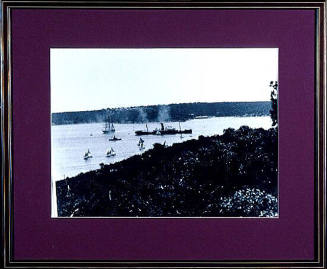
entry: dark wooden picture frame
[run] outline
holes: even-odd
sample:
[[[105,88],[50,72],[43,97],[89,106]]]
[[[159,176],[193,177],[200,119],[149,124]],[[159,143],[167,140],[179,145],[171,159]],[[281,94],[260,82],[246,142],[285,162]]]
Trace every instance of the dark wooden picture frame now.
[[[4,268],[102,267],[163,268],[179,267],[184,268],[326,268],[326,46],[326,5],[325,1],[268,1],[264,2],[248,1],[207,2],[199,1],[28,1],[3,0],[1,4],[2,26],[1,61],[1,129],[2,163],[1,185],[2,195],[2,264]],[[288,165],[292,171],[282,167],[281,173],[291,177],[289,190],[284,178],[281,188],[286,188],[282,194],[280,220],[285,219],[283,235],[291,234],[290,253],[283,255],[274,253],[279,247],[284,250],[279,241],[274,239],[275,245],[268,246],[257,260],[252,252],[257,251],[256,239],[251,232],[253,245],[249,238],[235,237],[240,242],[234,250],[226,248],[225,254],[214,240],[228,241],[231,230],[255,227],[262,227],[262,234],[269,235],[268,229],[279,224],[272,221],[266,226],[257,226],[261,220],[233,220],[223,220],[219,223],[210,220],[205,222],[201,219],[184,221],[174,220],[167,221],[163,220],[112,220],[109,225],[104,219],[56,220],[50,217],[50,204],[43,205],[50,194],[47,182],[49,174],[48,166],[41,166],[48,162],[49,140],[49,109],[47,88],[35,88],[39,78],[43,87],[49,87],[49,71],[48,58],[37,57],[49,44],[59,47],[67,47],[71,41],[73,47],[78,47],[89,38],[91,47],[106,47],[109,37],[100,38],[103,30],[125,21],[126,40],[123,36],[109,46],[150,47],[159,42],[162,47],[190,47],[195,46],[216,47],[215,35],[223,40],[223,46],[235,47],[237,43],[233,38],[237,32],[243,41],[239,46],[256,47],[269,46],[272,40],[278,40],[277,31],[289,34],[285,43],[299,36],[306,30],[305,26],[292,21],[292,16],[296,17],[307,11],[311,11],[314,17],[312,35],[304,37],[310,44],[301,43],[294,50],[294,55],[280,54],[288,57],[282,64],[280,71],[294,72],[298,76],[308,71],[304,69],[295,70],[299,51],[314,52],[304,57],[303,65],[314,66],[307,78],[296,77],[291,81],[280,81],[280,86],[302,85],[300,89],[292,89],[295,101],[290,105],[291,95],[280,96],[281,107],[293,107],[283,113],[293,115],[283,123],[299,124],[279,131],[284,135],[284,156],[300,156],[297,165],[293,158]],[[233,12],[234,20],[238,14],[246,13],[245,17],[239,17],[240,22],[212,16],[212,24],[231,26],[220,29],[222,34],[203,31],[207,25],[203,18],[218,11]],[[261,39],[250,41],[239,29],[248,23],[250,28],[255,26],[257,18],[263,32],[273,35],[268,43]],[[285,196],[292,190],[297,193],[290,208],[306,212],[305,219],[295,215],[288,224],[286,212]],[[147,26],[138,32],[129,32],[129,25],[143,19],[145,15],[149,15],[151,24],[162,27],[155,36],[154,26]],[[193,11],[184,23],[200,29],[195,35],[191,29],[181,27],[181,21],[173,21],[183,11]],[[263,12],[269,12],[271,19],[276,13],[285,21],[279,21],[271,33],[266,21],[259,21],[268,14]],[[113,240],[120,240],[114,248],[104,244],[100,237],[108,232]],[[82,237],[88,241],[77,243],[68,240],[74,239],[78,242],[83,230],[89,232],[91,227],[95,228],[93,237]],[[40,125],[41,135],[26,129],[26,133],[37,135],[24,137],[24,125],[35,129],[35,121]],[[79,30],[79,25],[85,34],[85,38],[78,35],[66,40],[59,39]],[[312,149],[312,156],[306,160],[304,152],[292,146],[293,139],[303,150]],[[50,234],[58,237],[60,233],[67,234],[67,241],[54,241]],[[311,176],[303,183],[300,172],[307,171]],[[110,20],[106,22],[107,11],[118,11]],[[44,152],[44,160],[34,159],[37,152]],[[193,26],[192,19],[197,18],[196,12],[201,12],[202,17]],[[308,107],[300,107],[294,112],[295,102],[303,105],[308,103]],[[211,253],[199,252],[201,248],[207,250],[206,242],[211,248]],[[35,211],[31,212],[30,199],[36,204]],[[62,27],[57,32],[53,30],[66,24],[70,26],[69,30]],[[135,239],[135,243],[125,241],[124,236]],[[307,241],[298,237],[305,230]],[[163,20],[168,12],[174,12],[173,16]],[[190,36],[177,37],[187,30]],[[293,188],[296,180],[300,180],[297,190]],[[294,12],[288,21],[286,12]],[[22,41],[27,44],[25,57]],[[24,182],[30,180],[32,191]],[[166,34],[170,31],[177,31],[170,37]],[[40,172],[31,171],[36,167],[40,167]],[[40,117],[31,121],[29,116]],[[309,22],[313,16],[305,15]],[[64,253],[59,249],[68,246]],[[31,75],[38,72],[40,78]],[[300,228],[295,227],[293,223],[299,223]],[[73,233],[78,227],[82,227],[80,231]],[[73,18],[80,20],[74,25]],[[285,29],[287,24],[290,28],[289,33]],[[26,146],[26,155],[21,145]],[[27,151],[34,146],[36,151]],[[303,88],[307,90],[301,98]],[[34,28],[23,29],[24,25]],[[26,107],[19,108],[25,101]],[[287,162],[284,157],[279,162]],[[24,179],[24,173],[30,177]],[[38,223],[31,227],[36,219]],[[294,171],[299,166],[299,173]],[[313,189],[305,190],[310,185]],[[113,256],[107,255],[112,250]],[[303,123],[297,121],[302,117]],[[78,24],[84,20],[86,24]],[[32,88],[23,87],[27,84]],[[118,12],[133,12],[126,14]],[[38,35],[47,32],[45,36]],[[35,144],[39,139],[40,145]],[[255,17],[252,22],[247,21]]]

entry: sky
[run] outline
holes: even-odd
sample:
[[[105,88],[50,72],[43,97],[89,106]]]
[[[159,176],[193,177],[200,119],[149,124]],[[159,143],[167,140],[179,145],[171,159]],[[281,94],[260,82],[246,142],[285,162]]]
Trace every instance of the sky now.
[[[164,49],[58,49],[50,49],[51,103],[51,112],[80,111],[122,107],[163,104],[195,102],[250,101],[270,101],[270,92],[269,83],[278,79],[278,48],[272,48],[234,48],[228,49],[224,48]]]

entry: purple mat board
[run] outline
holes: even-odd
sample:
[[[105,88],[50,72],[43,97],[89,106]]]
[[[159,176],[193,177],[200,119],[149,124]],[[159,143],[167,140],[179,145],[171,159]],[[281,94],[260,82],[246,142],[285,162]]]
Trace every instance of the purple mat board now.
[[[15,9],[12,14],[13,98],[13,136],[14,232],[14,259],[43,260],[51,259],[148,260],[169,260],[280,259],[290,260],[314,259],[314,221],[313,217],[314,195],[314,50],[315,17],[314,10],[105,10]],[[227,47],[279,47],[279,70],[280,97],[279,109],[280,147],[279,157],[280,217],[276,219],[124,219],[50,219],[50,81],[49,58],[51,47],[76,48],[129,48],[208,47],[220,48]]]

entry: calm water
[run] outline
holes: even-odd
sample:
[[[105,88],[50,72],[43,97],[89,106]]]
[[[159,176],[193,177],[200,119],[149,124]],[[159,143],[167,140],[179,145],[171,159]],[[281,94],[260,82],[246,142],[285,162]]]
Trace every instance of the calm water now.
[[[61,125],[51,127],[52,137],[52,165],[52,182],[69,177],[91,170],[98,169],[100,163],[108,164],[120,161],[136,154],[140,154],[145,151],[140,151],[137,145],[140,137],[135,135],[135,130],[145,130],[145,124],[115,124],[115,136],[122,139],[121,141],[112,142],[108,140],[113,134],[102,134],[103,123],[93,123],[89,124],[83,124]],[[212,118],[191,120],[181,123],[181,129],[192,129],[193,134],[183,134],[182,138],[179,134],[174,135],[158,136],[154,135],[142,136],[145,146],[145,150],[152,148],[154,143],[164,143],[166,140],[166,145],[170,145],[192,139],[197,139],[199,135],[210,136],[216,134],[222,134],[224,129],[231,127],[236,129],[243,125],[247,125],[253,128],[257,128],[261,127],[267,129],[271,127],[271,121],[269,116],[264,117],[216,117]],[[115,150],[117,156],[111,157],[106,157],[106,152],[111,147]],[[87,160],[83,159],[84,153],[89,149],[94,157]],[[167,122],[164,126],[171,126],[179,130],[179,122]],[[160,127],[159,123],[148,123],[149,131]]]

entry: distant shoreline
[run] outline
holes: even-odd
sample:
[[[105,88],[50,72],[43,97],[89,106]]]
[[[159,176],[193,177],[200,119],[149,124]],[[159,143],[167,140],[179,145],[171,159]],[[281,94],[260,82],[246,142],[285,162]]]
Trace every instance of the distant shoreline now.
[[[267,115],[250,115],[232,116],[208,116],[207,118],[203,118],[204,119],[208,119],[217,117],[232,118],[237,118],[256,117],[270,117],[268,113]],[[103,121],[99,122],[86,122],[74,123],[56,124],[52,124],[52,126],[70,125],[89,124],[99,123],[103,123]],[[115,124],[137,124],[156,123],[161,123],[158,121],[152,121],[150,122],[126,122],[122,123],[112,122]],[[199,119],[193,118],[194,119],[189,119],[185,121],[194,120],[202,120],[202,118],[198,118]],[[178,121],[161,121],[164,122],[169,122],[178,123]]]
[[[270,101],[257,101],[255,102],[226,102],[204,103],[187,103],[163,105],[140,106],[136,107],[118,108],[87,111],[65,112],[52,113],[52,117],[51,119],[52,125],[60,125],[88,123],[104,122],[106,118],[109,115],[113,123],[139,123],[154,122],[177,121],[184,121],[193,119],[197,117],[245,117],[268,116],[271,108],[271,104]]]

